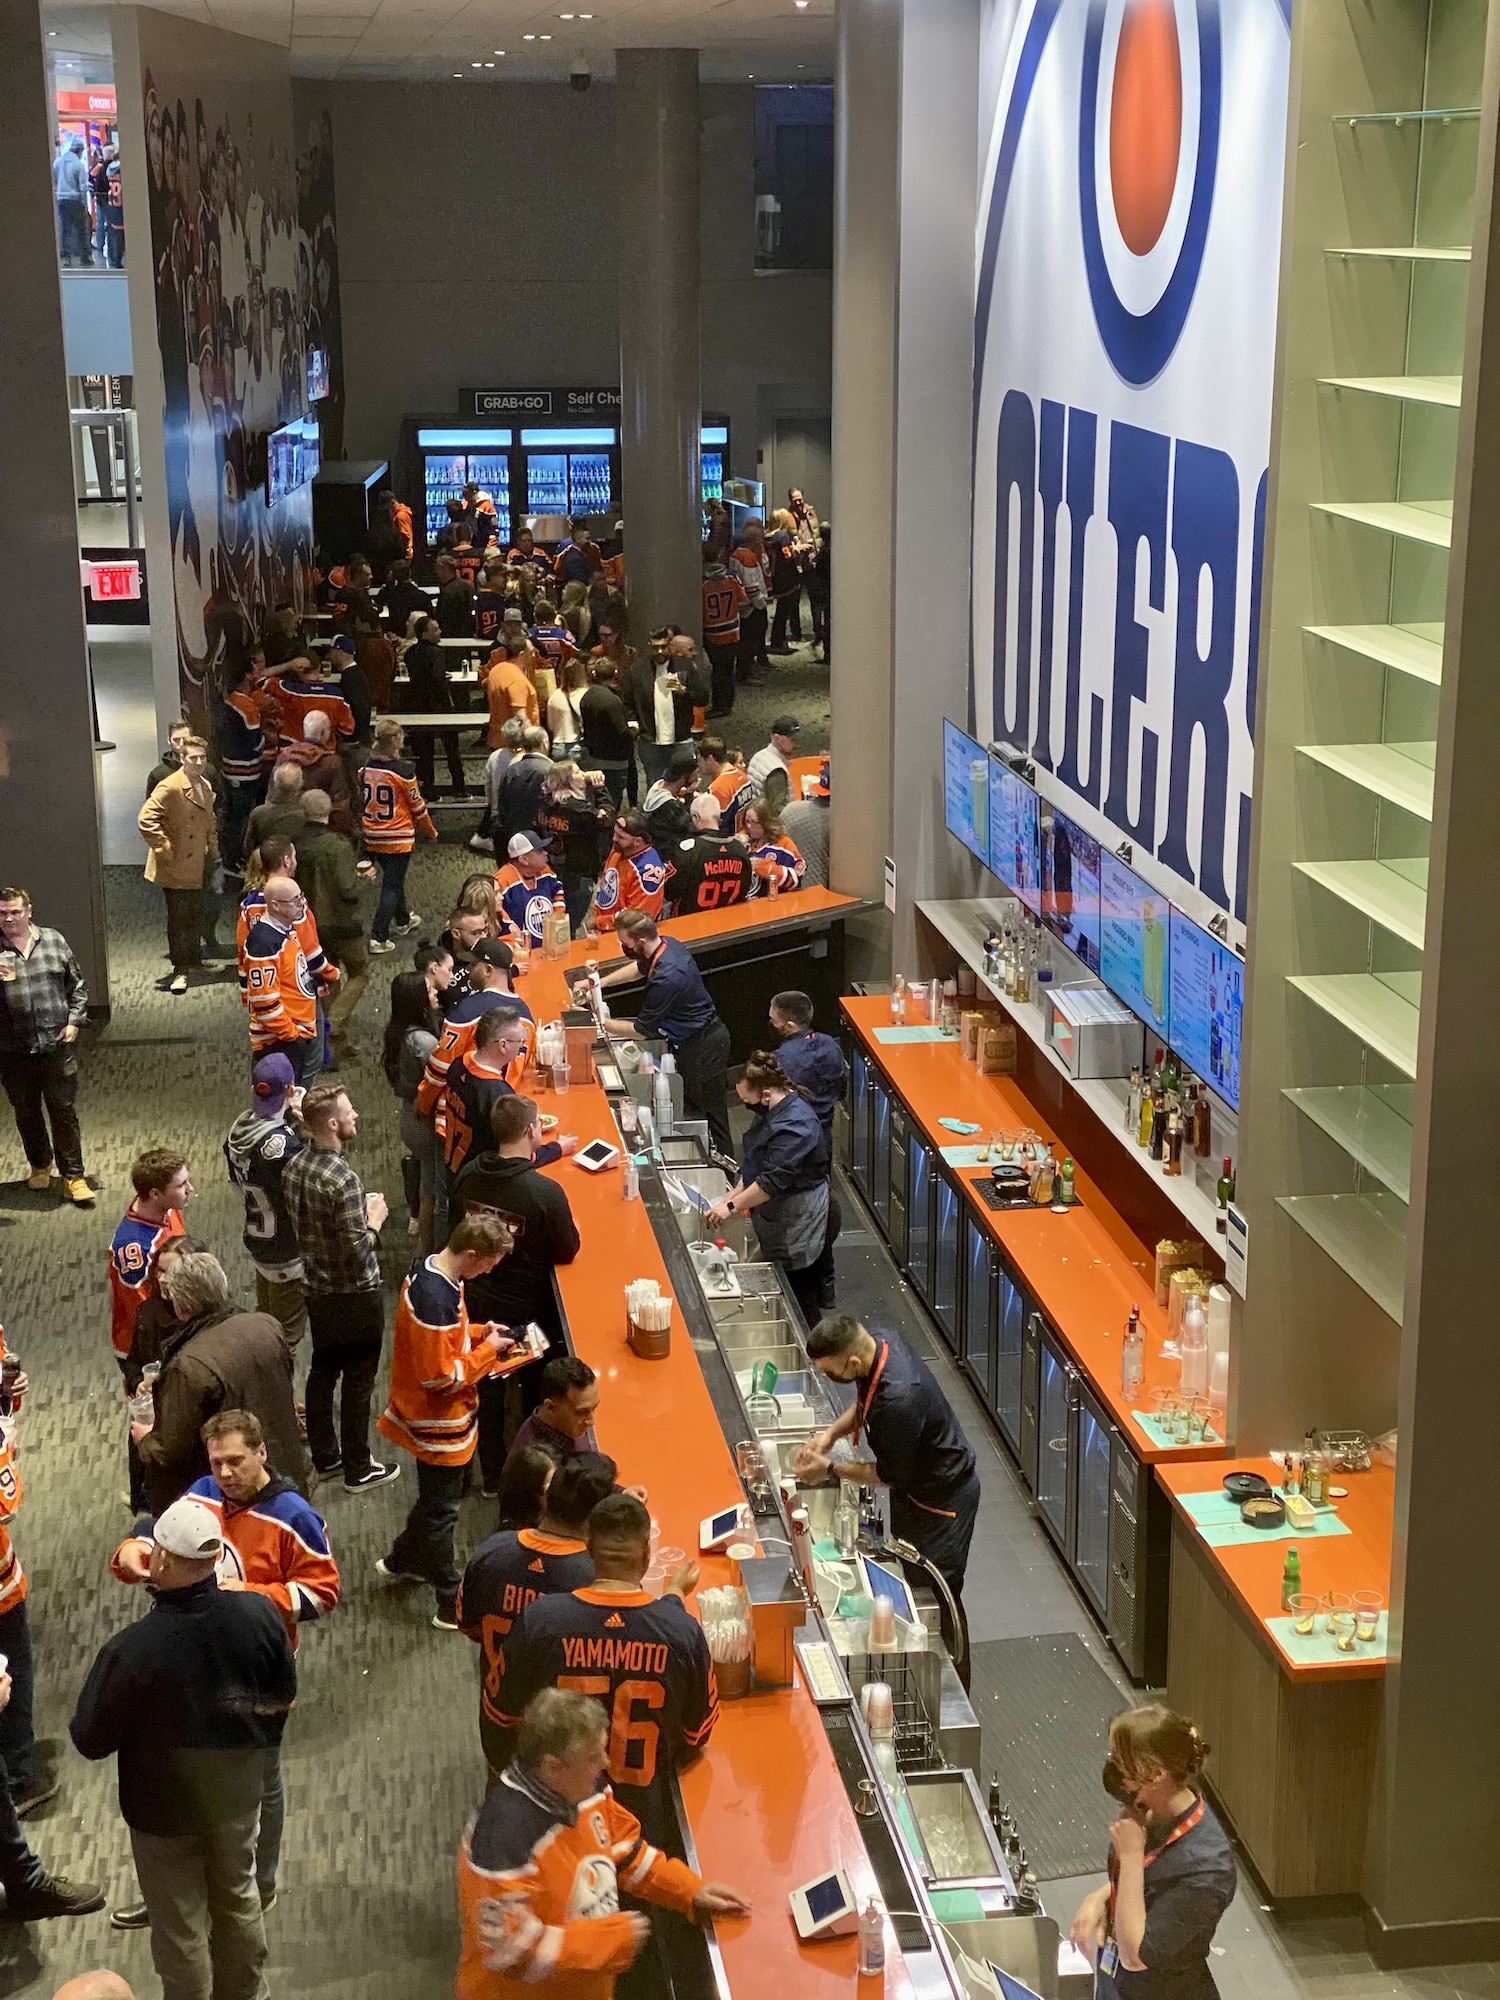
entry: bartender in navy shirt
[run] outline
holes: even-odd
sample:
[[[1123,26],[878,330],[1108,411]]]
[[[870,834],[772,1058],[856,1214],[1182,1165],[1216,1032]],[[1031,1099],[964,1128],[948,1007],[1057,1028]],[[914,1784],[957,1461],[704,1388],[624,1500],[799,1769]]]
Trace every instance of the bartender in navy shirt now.
[[[1236,1866],[1231,1844],[1203,1796],[1200,1775],[1210,1749],[1189,1719],[1159,1703],[1124,1712],[1112,1721],[1103,1784],[1122,1809],[1110,1829],[1112,1846],[1106,1883],[1087,1895],[1072,1924],[1073,1945],[1095,1962],[1095,2000],[1216,2000],[1218,1990],[1208,1963],[1213,1936],[1236,1891]]]
[[[690,951],[678,939],[661,937],[654,919],[642,909],[626,909],[616,920],[616,938],[632,964],[605,977],[604,986],[643,979],[646,993],[633,1022],[610,1022],[610,1032],[616,1035],[665,1038],[681,1074],[686,1111],[707,1121],[712,1146],[717,1153],[733,1159],[734,1149],[727,1104],[727,1068],[730,1050],[730,1033],[718,1015]]]
[[[769,1005],[769,1020],[778,1044],[775,1052],[782,1069],[812,1105],[822,1125],[831,1160],[833,1156],[833,1124],[836,1107],[844,1092],[848,1069],[842,1051],[834,1038],[813,1029],[814,1007],[809,996],[795,989],[778,993]],[[821,1263],[825,1278],[821,1301],[822,1310],[830,1311],[834,1304],[834,1246],[842,1228],[842,1212],[835,1190],[830,1182],[826,1238]]]
[[[981,1492],[973,1453],[943,1393],[926,1365],[893,1337],[873,1335],[853,1317],[836,1315],[822,1320],[810,1333],[806,1352],[829,1380],[855,1385],[855,1400],[842,1416],[798,1452],[794,1468],[799,1475],[832,1474],[860,1484],[881,1484],[889,1488],[892,1533],[914,1544],[925,1559],[944,1576],[956,1599],[961,1594]],[[851,1439],[852,1457],[832,1460],[833,1445],[844,1436]]]

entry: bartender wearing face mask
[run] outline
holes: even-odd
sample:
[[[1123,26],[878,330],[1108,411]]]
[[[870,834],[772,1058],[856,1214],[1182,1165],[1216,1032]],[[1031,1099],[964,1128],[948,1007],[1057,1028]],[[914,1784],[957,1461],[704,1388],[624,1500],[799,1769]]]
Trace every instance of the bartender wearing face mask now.
[[[740,1172],[734,1185],[707,1212],[707,1222],[718,1225],[733,1215],[749,1215],[762,1255],[782,1268],[809,1328],[819,1323],[824,1287],[831,1282],[832,1254],[828,1239],[830,1153],[821,1120],[805,1094],[794,1086],[775,1057],[758,1051],[746,1061],[736,1085],[738,1096],[755,1114],[742,1142]]]
[[[1103,1784],[1124,1809],[1110,1827],[1109,1881],[1086,1897],[1072,1923],[1072,1943],[1095,1962],[1095,2000],[1217,2000],[1218,1990],[1208,1965],[1211,1939],[1236,1890],[1236,1868],[1229,1841],[1202,1794],[1198,1779],[1209,1750],[1190,1721],[1160,1703],[1124,1712],[1112,1722]]]

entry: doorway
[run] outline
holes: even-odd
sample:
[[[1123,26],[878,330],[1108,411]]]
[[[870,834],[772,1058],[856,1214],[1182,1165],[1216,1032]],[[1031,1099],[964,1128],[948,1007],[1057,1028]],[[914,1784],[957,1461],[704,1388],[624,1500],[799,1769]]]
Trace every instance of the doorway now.
[[[831,418],[827,415],[776,416],[773,421],[771,466],[767,497],[767,514],[784,505],[789,487],[800,487],[820,520],[828,517],[831,503]]]

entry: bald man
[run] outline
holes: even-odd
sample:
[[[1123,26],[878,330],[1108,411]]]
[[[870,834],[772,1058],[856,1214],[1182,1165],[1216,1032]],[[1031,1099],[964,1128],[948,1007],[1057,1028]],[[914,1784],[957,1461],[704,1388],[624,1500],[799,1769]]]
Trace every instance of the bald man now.
[[[290,876],[275,873],[264,884],[265,909],[251,926],[245,940],[245,990],[249,1016],[252,1066],[270,1053],[282,1053],[291,1063],[297,1083],[303,1082],[307,1071],[314,1069],[320,1039],[316,998],[318,986],[334,982],[339,977],[316,940],[315,925],[306,923],[306,906],[299,884]]]
[[[52,2000],[136,2000],[134,1990],[125,1979],[110,1969],[96,1969],[71,1978],[56,1990]]]

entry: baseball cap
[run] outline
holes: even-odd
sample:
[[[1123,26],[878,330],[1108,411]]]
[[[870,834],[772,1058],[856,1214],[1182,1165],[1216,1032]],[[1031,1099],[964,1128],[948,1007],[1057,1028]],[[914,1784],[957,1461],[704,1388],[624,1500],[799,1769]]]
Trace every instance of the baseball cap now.
[[[548,843],[535,830],[519,832],[512,836],[507,845],[507,855],[511,860],[529,852],[547,852]]]
[[[354,643],[348,636],[340,634],[333,639],[330,649],[331,653],[347,654],[351,658],[355,657],[356,649]]]
[[[773,719],[770,726],[770,733],[791,736],[797,735],[800,730],[800,722],[796,716],[789,714],[782,714]]]
[[[523,611],[519,605],[507,604],[504,608],[502,615],[502,622],[512,620],[519,621],[523,620]]]
[[[514,957],[511,947],[499,938],[487,937],[479,940],[470,954],[471,960],[477,960],[509,970],[513,967]]]
[[[295,1070],[285,1054],[273,1053],[262,1058],[255,1064],[252,1073],[254,1108],[264,1114],[273,1115],[283,1107],[296,1081]]]
[[[674,746],[667,761],[666,776],[670,781],[676,781],[696,773],[698,761],[696,746],[689,742]]]
[[[187,1560],[200,1560],[218,1557],[224,1546],[218,1520],[212,1511],[201,1503],[187,1498],[181,1498],[171,1504],[154,1523],[153,1539],[171,1554]]]

